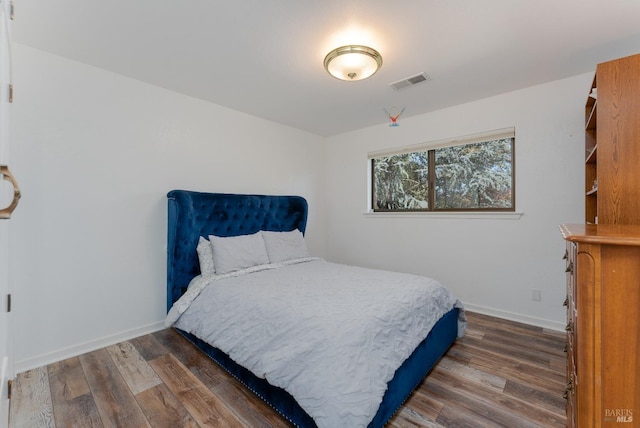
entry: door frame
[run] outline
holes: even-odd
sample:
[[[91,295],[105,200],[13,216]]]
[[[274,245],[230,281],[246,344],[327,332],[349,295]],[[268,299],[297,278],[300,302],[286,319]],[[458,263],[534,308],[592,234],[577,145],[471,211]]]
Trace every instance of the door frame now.
[[[9,301],[11,292],[8,272],[9,266],[9,221],[3,218],[0,222],[0,428],[8,428],[9,418],[9,388],[8,381],[14,377],[13,340]],[[12,0],[0,0],[0,165],[6,165],[8,161],[9,142],[10,138],[9,130],[10,120],[9,114],[10,106],[11,62],[11,45],[10,30],[12,15]],[[10,186],[5,186],[6,180],[0,180],[0,209],[10,204],[13,198]]]

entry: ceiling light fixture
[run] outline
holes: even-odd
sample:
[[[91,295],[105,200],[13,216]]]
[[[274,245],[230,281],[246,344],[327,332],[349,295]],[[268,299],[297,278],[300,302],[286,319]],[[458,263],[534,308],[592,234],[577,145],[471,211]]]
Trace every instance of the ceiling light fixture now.
[[[369,47],[361,45],[350,45],[337,48],[328,53],[324,60],[324,66],[328,73],[341,80],[352,81],[363,80],[375,74],[382,65],[382,58],[379,52]]]

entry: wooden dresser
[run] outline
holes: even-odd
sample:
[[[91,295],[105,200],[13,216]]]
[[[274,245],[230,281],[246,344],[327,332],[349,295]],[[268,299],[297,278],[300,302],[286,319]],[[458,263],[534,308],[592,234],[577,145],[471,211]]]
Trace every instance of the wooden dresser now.
[[[567,426],[580,428],[618,426],[640,426],[640,225],[561,225],[561,231],[567,242],[567,326],[568,338]]]

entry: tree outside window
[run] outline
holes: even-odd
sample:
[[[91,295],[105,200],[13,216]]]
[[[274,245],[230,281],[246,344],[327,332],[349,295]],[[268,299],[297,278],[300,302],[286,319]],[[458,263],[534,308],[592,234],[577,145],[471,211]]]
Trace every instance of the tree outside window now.
[[[515,211],[514,146],[515,138],[511,136],[506,138],[489,139],[441,147],[429,150],[421,150],[411,151],[372,158],[372,208],[376,211]]]

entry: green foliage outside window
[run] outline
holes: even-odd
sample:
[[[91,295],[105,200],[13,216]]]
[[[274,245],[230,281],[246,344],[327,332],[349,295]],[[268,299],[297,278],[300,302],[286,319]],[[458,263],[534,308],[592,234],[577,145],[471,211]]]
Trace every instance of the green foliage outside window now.
[[[436,157],[435,162],[436,183],[435,190],[435,208],[449,209],[512,208],[512,139],[502,139],[450,147],[435,150]]]
[[[375,209],[391,210],[428,209],[428,153],[423,151],[394,155],[387,157],[373,159],[374,167]]]
[[[372,159],[373,182],[373,208],[377,211],[488,210],[514,210],[514,194],[513,157],[514,137],[492,140],[400,154]]]

